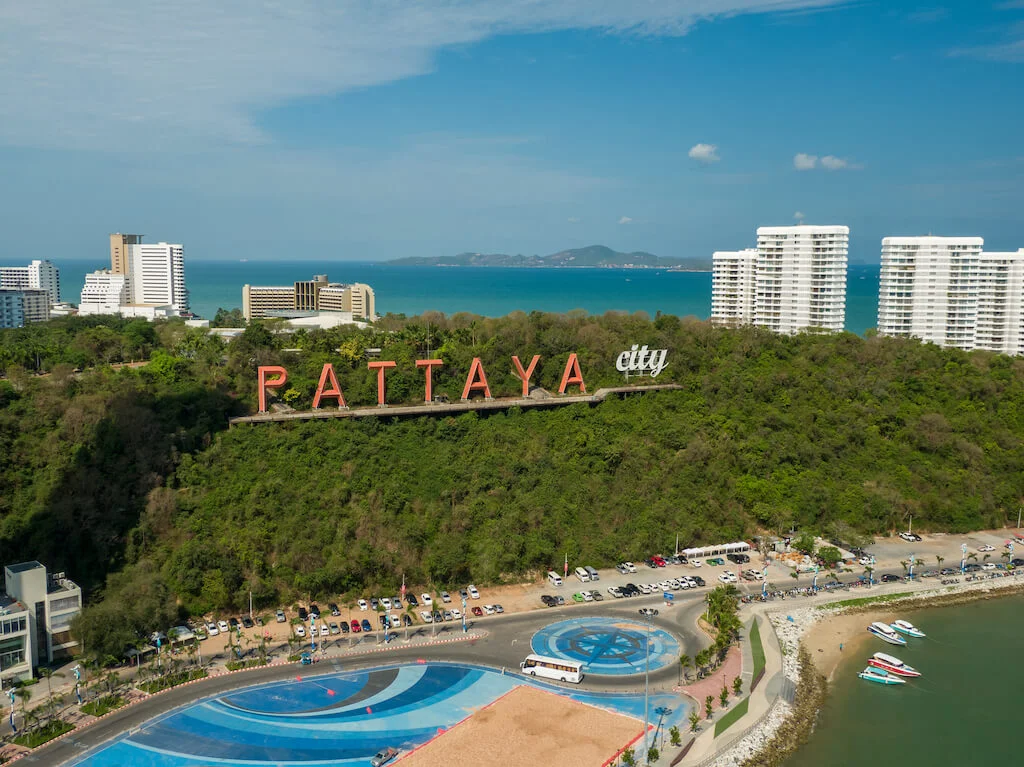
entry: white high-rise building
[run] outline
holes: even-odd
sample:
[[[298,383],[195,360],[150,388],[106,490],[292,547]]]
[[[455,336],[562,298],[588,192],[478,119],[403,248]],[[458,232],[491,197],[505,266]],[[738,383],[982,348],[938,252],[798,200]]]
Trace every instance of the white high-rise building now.
[[[887,237],[882,240],[882,263],[879,294],[879,332],[884,335],[913,338],[943,346],[966,350],[981,349],[1013,355],[1024,355],[1024,249],[1013,252],[985,252],[981,237]]]
[[[47,260],[32,260],[28,266],[14,267],[0,267],[0,289],[22,290],[26,289],[47,291],[52,304],[60,304],[60,290],[59,271],[55,265]]]
[[[808,329],[820,329],[839,332],[844,329],[849,228],[845,226],[822,226],[801,225],[781,227],[760,227],[757,231],[757,263],[755,269],[755,288],[754,323],[780,333],[793,333]]]
[[[713,272],[711,321],[717,324],[735,326],[753,323],[755,314],[755,277],[758,254],[757,249],[746,249],[738,251],[717,251],[713,253]]]
[[[983,239],[979,237],[925,237],[885,237],[882,242],[878,319],[878,332],[884,335],[915,338],[940,345],[968,350],[974,348],[977,321],[978,297]]]
[[[102,314],[118,314],[122,306],[128,304],[128,279],[126,275],[114,273],[109,270],[98,270],[87,275],[81,294],[79,313],[83,315]]]
[[[177,313],[189,312],[189,298],[185,283],[183,245],[161,243],[152,244],[142,243],[126,244],[128,269],[128,304],[169,305]]]

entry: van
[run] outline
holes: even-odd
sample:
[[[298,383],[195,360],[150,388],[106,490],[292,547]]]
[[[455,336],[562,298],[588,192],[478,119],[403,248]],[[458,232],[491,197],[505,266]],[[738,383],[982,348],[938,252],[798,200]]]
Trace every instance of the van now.
[[[582,582],[586,583],[590,581],[590,576],[587,570],[583,567],[575,567],[574,573],[578,579]]]
[[[601,580],[598,571],[594,568],[590,566],[585,567],[591,581],[596,581]]]
[[[546,574],[548,579],[551,584],[558,587],[562,586],[562,578],[554,571],[550,571]]]

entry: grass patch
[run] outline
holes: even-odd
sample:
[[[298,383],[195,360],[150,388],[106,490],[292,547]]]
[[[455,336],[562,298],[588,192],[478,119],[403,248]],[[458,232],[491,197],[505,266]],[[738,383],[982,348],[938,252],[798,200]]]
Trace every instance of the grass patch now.
[[[207,677],[208,675],[205,669],[196,668],[167,675],[138,685],[139,689],[151,694],[191,681]]]
[[[231,661],[226,664],[227,671],[233,671],[262,666],[266,665],[268,661],[257,658],[243,661]]]
[[[755,618],[749,633],[749,640],[751,649],[753,665],[752,674],[752,678],[757,678],[764,669],[766,663],[764,650],[760,635],[758,620]]]
[[[749,696],[745,698],[724,716],[718,720],[715,726],[715,736],[716,738],[747,713],[749,705]]]
[[[912,596],[913,592],[901,592],[892,594],[866,597],[847,600],[820,605],[819,604],[818,609],[827,609],[853,607],[865,606],[874,604],[883,603],[899,600],[907,597]]]
[[[112,696],[108,695],[89,702],[80,707],[82,712],[97,717],[101,716],[125,705],[126,701],[122,696]]]
[[[74,729],[73,725],[59,719],[50,722],[40,728],[35,729],[28,733],[17,737],[12,741],[16,744],[30,748],[34,748],[58,737],[61,735]]]

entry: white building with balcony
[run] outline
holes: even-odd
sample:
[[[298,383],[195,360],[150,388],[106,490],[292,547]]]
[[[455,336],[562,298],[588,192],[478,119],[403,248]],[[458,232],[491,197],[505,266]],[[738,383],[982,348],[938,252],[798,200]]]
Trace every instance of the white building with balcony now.
[[[809,328],[838,332],[844,329],[849,228],[845,226],[822,226],[800,225],[780,227],[760,227],[757,231],[757,263],[755,269],[755,299],[754,324],[782,333],[795,333]]]
[[[738,251],[717,251],[713,253],[712,298],[711,321],[716,324],[736,326],[754,323],[755,309],[756,281],[755,277],[758,254],[757,249],[745,249]]]
[[[44,566],[36,560],[17,564],[4,566],[5,590],[8,599],[15,601],[23,608],[27,622],[28,641],[22,647],[31,669],[70,655],[78,643],[71,637],[70,626],[72,620],[82,609],[82,596],[80,587],[65,577],[64,573],[49,574]],[[4,636],[0,636],[0,657],[2,657]],[[4,627],[0,621],[0,631]]]

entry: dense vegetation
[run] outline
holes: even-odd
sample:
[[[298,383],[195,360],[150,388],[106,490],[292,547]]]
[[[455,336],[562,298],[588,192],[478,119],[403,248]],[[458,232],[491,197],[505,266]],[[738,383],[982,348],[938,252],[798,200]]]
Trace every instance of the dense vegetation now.
[[[747,536],[760,529],[877,532],[901,528],[912,513],[915,528],[958,531],[1000,525],[1015,514],[1024,490],[1024,361],[985,353],[966,354],[911,342],[849,335],[783,337],[752,329],[726,330],[672,317],[519,314],[495,320],[469,316],[388,317],[366,330],[344,329],[278,334],[274,325],[253,324],[230,344],[180,324],[71,318],[0,335],[0,559],[39,558],[93,589],[105,585],[107,600],[88,612],[80,628],[124,647],[139,630],[170,626],[178,614],[246,604],[250,590],[258,604],[395,586],[401,583],[496,582],[543,570],[569,559],[600,565],[672,548],[677,533],[686,545]],[[634,343],[669,349],[669,366],[656,381],[681,383],[683,390],[550,410],[410,420],[380,418],[227,428],[227,417],[255,409],[255,365],[286,364],[290,380],[280,399],[308,408],[324,361],[334,363],[350,406],[374,403],[376,375],[365,368],[368,347],[399,363],[388,375],[388,402],[417,401],[423,397],[423,375],[413,361],[430,355],[446,362],[435,374],[435,390],[459,398],[473,356],[482,358],[494,396],[519,394],[510,358],[543,355],[533,383],[556,390],[569,351],[578,352],[589,391],[623,382],[614,358]],[[107,364],[149,358],[145,367],[114,370]]]

